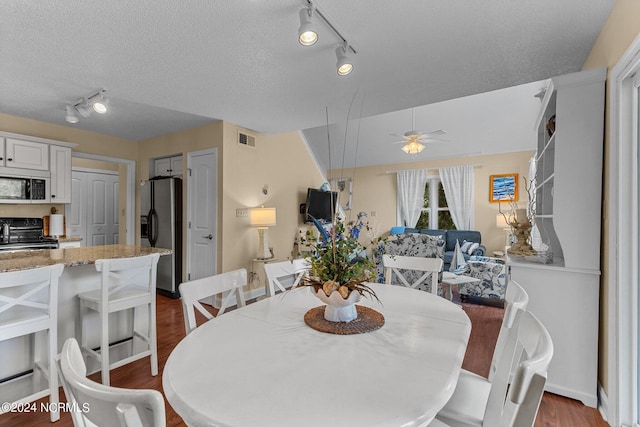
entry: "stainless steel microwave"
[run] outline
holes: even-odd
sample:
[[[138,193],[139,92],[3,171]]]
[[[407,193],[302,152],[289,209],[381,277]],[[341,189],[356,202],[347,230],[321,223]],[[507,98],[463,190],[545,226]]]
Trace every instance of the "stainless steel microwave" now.
[[[31,177],[4,175],[0,175],[0,203],[49,203],[50,199],[49,193],[50,191],[50,178],[46,177]]]

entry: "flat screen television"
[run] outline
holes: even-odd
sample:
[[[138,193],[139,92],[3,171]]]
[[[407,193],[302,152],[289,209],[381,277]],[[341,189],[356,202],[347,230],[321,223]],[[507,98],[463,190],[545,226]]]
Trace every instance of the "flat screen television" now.
[[[316,189],[308,188],[307,194],[305,214],[305,222],[312,222],[311,216],[312,217],[321,222],[331,222],[336,209],[337,197],[337,192],[333,191],[323,191]]]

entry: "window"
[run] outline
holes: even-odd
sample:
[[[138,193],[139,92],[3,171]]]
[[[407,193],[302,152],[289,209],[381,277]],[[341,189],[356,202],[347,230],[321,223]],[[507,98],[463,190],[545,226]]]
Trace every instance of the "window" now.
[[[424,203],[421,215],[416,225],[416,228],[425,228],[447,230],[454,230],[456,229],[450,213],[448,207],[442,183],[439,177],[429,177],[425,186],[424,197]]]

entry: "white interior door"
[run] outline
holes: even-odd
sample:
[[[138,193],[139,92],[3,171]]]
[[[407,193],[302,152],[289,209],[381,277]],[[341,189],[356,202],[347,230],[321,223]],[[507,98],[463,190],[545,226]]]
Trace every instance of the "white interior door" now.
[[[118,214],[119,186],[119,178],[117,173],[91,171],[85,170],[73,170],[72,175],[72,200],[69,217],[70,235],[81,236],[83,240],[83,244],[87,246],[95,246],[111,244],[117,244],[119,240],[119,218]]]
[[[217,245],[216,226],[217,222],[216,213],[217,181],[217,149],[188,153],[187,189],[188,193],[187,232],[187,280],[192,280],[216,274],[217,270],[216,261],[216,249]]]

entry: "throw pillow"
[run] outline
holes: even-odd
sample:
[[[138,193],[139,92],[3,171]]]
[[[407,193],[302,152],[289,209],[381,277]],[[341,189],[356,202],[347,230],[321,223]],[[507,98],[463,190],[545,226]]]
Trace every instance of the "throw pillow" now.
[[[468,242],[465,240],[463,240],[463,242],[461,246],[461,251],[465,253],[469,253],[469,249],[473,243],[474,242]]]
[[[470,255],[472,255],[475,250],[479,247],[479,244],[477,243],[472,243],[469,247],[467,253]]]

